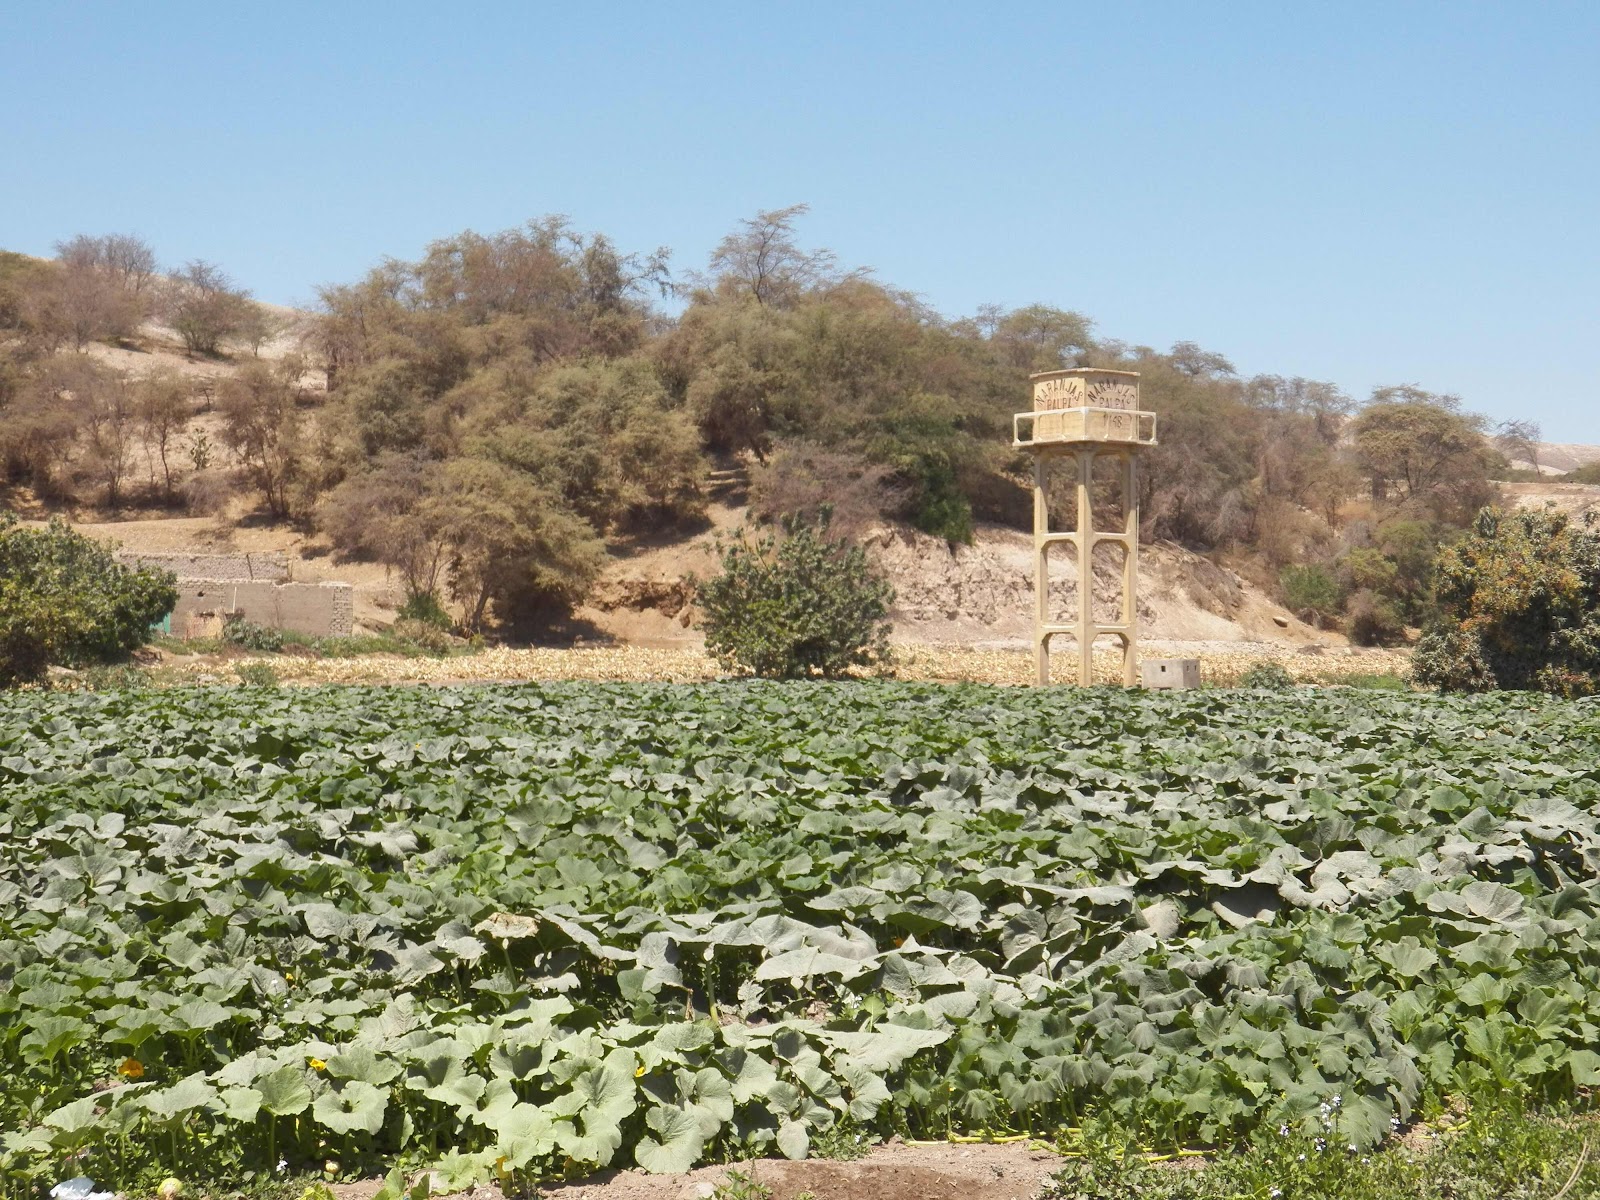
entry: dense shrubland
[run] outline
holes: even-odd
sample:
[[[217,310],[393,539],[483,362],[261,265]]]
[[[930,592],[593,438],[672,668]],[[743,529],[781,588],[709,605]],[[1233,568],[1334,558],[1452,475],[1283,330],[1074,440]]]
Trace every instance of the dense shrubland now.
[[[1494,493],[1489,477],[1536,453],[1537,431],[1520,422],[1491,431],[1453,399],[1408,386],[1379,389],[1360,406],[1329,383],[1272,376],[1242,378],[1224,356],[1181,342],[1165,352],[1099,337],[1086,316],[1037,304],[948,319],[912,296],[799,243],[798,207],[759,214],[722,241],[704,272],[672,276],[666,251],[635,255],[553,218],[489,236],[469,232],[431,244],[418,261],[387,260],[359,281],[325,288],[292,356],[255,359],[274,322],[210,263],[161,273],[144,243],[129,237],[74,238],[52,262],[0,257],[0,463],[6,481],[62,504],[181,504],[211,512],[242,488],[271,516],[321,527],[342,550],[387,562],[415,595],[454,600],[464,625],[539,623],[583,595],[613,538],[695,527],[708,470],[741,456],[750,463],[756,512],[775,519],[831,504],[842,533],[890,516],[960,543],[981,519],[1027,525],[1027,465],[1010,447],[1010,415],[1026,403],[1028,372],[1083,364],[1140,370],[1147,406],[1162,414],[1162,439],[1142,477],[1146,535],[1225,555],[1308,616],[1373,642],[1393,641],[1433,611],[1432,558]],[[203,402],[170,373],[125,379],[82,351],[96,342],[129,342],[152,317],[168,323],[192,355],[231,355],[242,364]],[[215,447],[190,426],[196,409],[216,402]]]

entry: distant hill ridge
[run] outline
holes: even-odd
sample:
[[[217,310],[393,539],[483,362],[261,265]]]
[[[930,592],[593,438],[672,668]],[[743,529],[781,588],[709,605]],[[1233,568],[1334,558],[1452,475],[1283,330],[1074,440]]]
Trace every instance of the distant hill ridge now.
[[[1565,473],[1579,467],[1600,461],[1600,445],[1541,442],[1539,446],[1539,468],[1545,473]],[[1513,465],[1524,468],[1531,468],[1532,464],[1514,461]]]

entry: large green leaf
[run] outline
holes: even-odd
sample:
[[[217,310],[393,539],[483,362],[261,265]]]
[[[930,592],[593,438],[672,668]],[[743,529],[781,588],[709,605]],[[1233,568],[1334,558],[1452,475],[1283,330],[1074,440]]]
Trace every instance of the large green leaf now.
[[[279,1116],[291,1116],[304,1111],[312,1103],[312,1093],[304,1071],[298,1067],[286,1066],[256,1078],[254,1088],[261,1096],[261,1106],[268,1113]]]
[[[646,1116],[646,1124],[654,1135],[642,1138],[635,1148],[635,1158],[640,1166],[653,1173],[680,1173],[688,1171],[696,1162],[704,1145],[705,1137],[701,1121],[696,1114],[676,1106],[661,1106],[652,1109]]]
[[[48,1113],[43,1118],[43,1124],[70,1134],[93,1129],[100,1123],[96,1097],[83,1097]]]
[[[318,1096],[312,1107],[312,1114],[319,1123],[336,1134],[344,1134],[357,1131],[374,1136],[381,1130],[388,1103],[388,1093],[370,1084],[355,1079]]]
[[[254,1122],[263,1105],[263,1095],[258,1089],[247,1087],[231,1087],[220,1090],[219,1097],[223,1115],[230,1121],[245,1124]]]
[[[784,1121],[780,1125],[777,1137],[777,1145],[786,1158],[793,1160],[801,1160],[807,1158],[810,1142],[809,1133],[804,1123],[797,1121]]]
[[[89,1029],[85,1022],[75,1017],[46,1016],[35,1019],[21,1040],[19,1046],[24,1060],[32,1064],[46,1063],[55,1056],[80,1044],[88,1037]]]
[[[356,1045],[326,1059],[326,1069],[329,1076],[336,1079],[360,1081],[377,1086],[386,1085],[402,1072],[401,1064],[388,1057],[381,1057],[376,1049],[368,1046]]]
[[[570,1091],[550,1104],[551,1112],[565,1116],[580,1114],[603,1116],[615,1121],[631,1115],[637,1107],[637,1085],[621,1066],[611,1063],[606,1063],[583,1072],[574,1079]]]
[[[139,1097],[140,1106],[159,1119],[169,1120],[198,1109],[209,1108],[218,1102],[218,1090],[206,1080],[203,1073],[194,1073],[168,1088],[144,1093]]]
[[[496,1145],[505,1156],[510,1166],[520,1168],[551,1153],[557,1144],[558,1132],[556,1122],[541,1108],[533,1104],[517,1103],[496,1113],[490,1125],[497,1137]]]

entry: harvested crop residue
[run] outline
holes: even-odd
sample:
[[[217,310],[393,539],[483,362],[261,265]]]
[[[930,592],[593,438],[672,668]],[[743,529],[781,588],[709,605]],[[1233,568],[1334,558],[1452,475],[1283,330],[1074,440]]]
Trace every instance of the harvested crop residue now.
[[[250,659],[270,665],[281,682],[297,684],[440,684],[582,680],[610,682],[703,682],[726,676],[726,672],[698,647],[599,646],[576,648],[492,648],[479,652],[435,658],[378,654],[323,659],[281,655]],[[1260,644],[1229,645],[1170,643],[1142,646],[1144,656],[1198,657],[1206,683],[1228,685],[1260,662],[1277,662],[1299,683],[1336,683],[1365,676],[1409,674],[1409,652],[1402,650],[1343,650],[1313,655]],[[1007,648],[986,649],[960,646],[896,645],[892,661],[871,674],[910,680],[1025,685],[1034,681],[1034,659],[1030,652]],[[245,658],[200,655],[164,657],[155,674],[162,684],[232,683]],[[1108,683],[1120,680],[1120,655],[1096,653],[1096,681]],[[1076,660],[1060,653],[1054,656],[1056,682],[1070,681]]]

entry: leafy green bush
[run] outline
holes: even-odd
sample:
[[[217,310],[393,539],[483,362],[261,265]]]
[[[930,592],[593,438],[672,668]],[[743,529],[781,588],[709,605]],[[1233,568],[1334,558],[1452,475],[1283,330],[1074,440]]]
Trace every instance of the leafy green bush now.
[[[1238,686],[1250,689],[1283,690],[1294,687],[1294,680],[1282,665],[1271,661],[1262,661],[1253,665],[1241,676]]]
[[[1510,689],[1540,690],[1568,696],[1587,695],[1600,691],[1600,536],[1590,518],[1575,528],[1566,515],[1552,509],[1505,513],[1490,507],[1479,514],[1468,537],[1440,553],[1435,574],[1440,616],[1419,641],[1412,664],[1417,682],[1459,692]]]
[[[135,690],[151,687],[152,680],[149,672],[135,665],[121,663],[117,664],[99,664],[85,668],[78,680],[85,689],[93,692]]]
[[[906,397],[882,418],[879,432],[867,440],[868,454],[890,467],[903,490],[902,516],[920,530],[954,543],[971,544],[975,530],[970,498],[962,485],[963,468],[972,468],[977,451],[961,427],[957,409],[947,397],[919,394]]]
[[[722,573],[698,587],[708,651],[728,668],[745,668],[764,678],[837,677],[852,666],[869,664],[887,654],[888,615],[894,597],[891,585],[870,567],[863,549],[827,537],[830,514],[825,510],[815,524],[796,517],[785,520],[783,538],[768,533],[752,544],[741,530],[738,541],[723,551]]]
[[[1348,591],[1367,590],[1386,593],[1393,590],[1398,576],[1398,565],[1377,547],[1365,546],[1351,549],[1344,554],[1338,565]]]
[[[275,653],[283,649],[285,640],[282,631],[264,626],[243,618],[234,618],[225,621],[222,632],[222,639],[225,644],[256,652]]]
[[[446,629],[433,622],[415,618],[402,617],[393,625],[392,634],[396,639],[432,654],[444,654],[451,647],[451,639]]]
[[[255,662],[239,664],[234,670],[242,686],[269,688],[279,686],[279,676],[270,664]]]
[[[913,489],[909,516],[912,524],[921,531],[943,538],[952,543],[972,544],[975,528],[970,501],[961,489],[955,472],[945,455],[933,451],[904,457],[902,474],[910,480]]]
[[[1342,675],[1329,675],[1324,681],[1332,685],[1367,690],[1409,692],[1413,690],[1413,683],[1406,678],[1390,673],[1358,673]]]
[[[1314,565],[1289,566],[1281,573],[1280,582],[1285,605],[1298,616],[1320,626],[1336,617],[1342,607],[1338,585],[1332,574],[1323,567]]]
[[[418,622],[432,626],[439,630],[448,631],[453,628],[454,623],[436,595],[430,592],[410,592],[397,613],[397,624],[404,621]]]
[[[54,519],[46,530],[22,529],[12,513],[0,514],[0,687],[39,680],[51,664],[78,666],[119,661],[150,638],[152,625],[171,611],[178,598],[170,573],[130,568],[116,562],[109,547],[72,531],[65,523]]]
[[[1385,522],[1372,535],[1372,544],[1352,547],[1335,564],[1335,579],[1349,620],[1351,637],[1361,644],[1378,645],[1395,644],[1404,639],[1405,625],[1426,625],[1435,615],[1433,572],[1442,538],[1449,532],[1432,522],[1409,519],[1396,519]]]
[[[1405,638],[1405,624],[1399,606],[1390,598],[1371,590],[1363,589],[1355,592],[1347,599],[1346,606],[1349,636],[1355,644],[1366,646],[1389,646],[1401,643]]]

